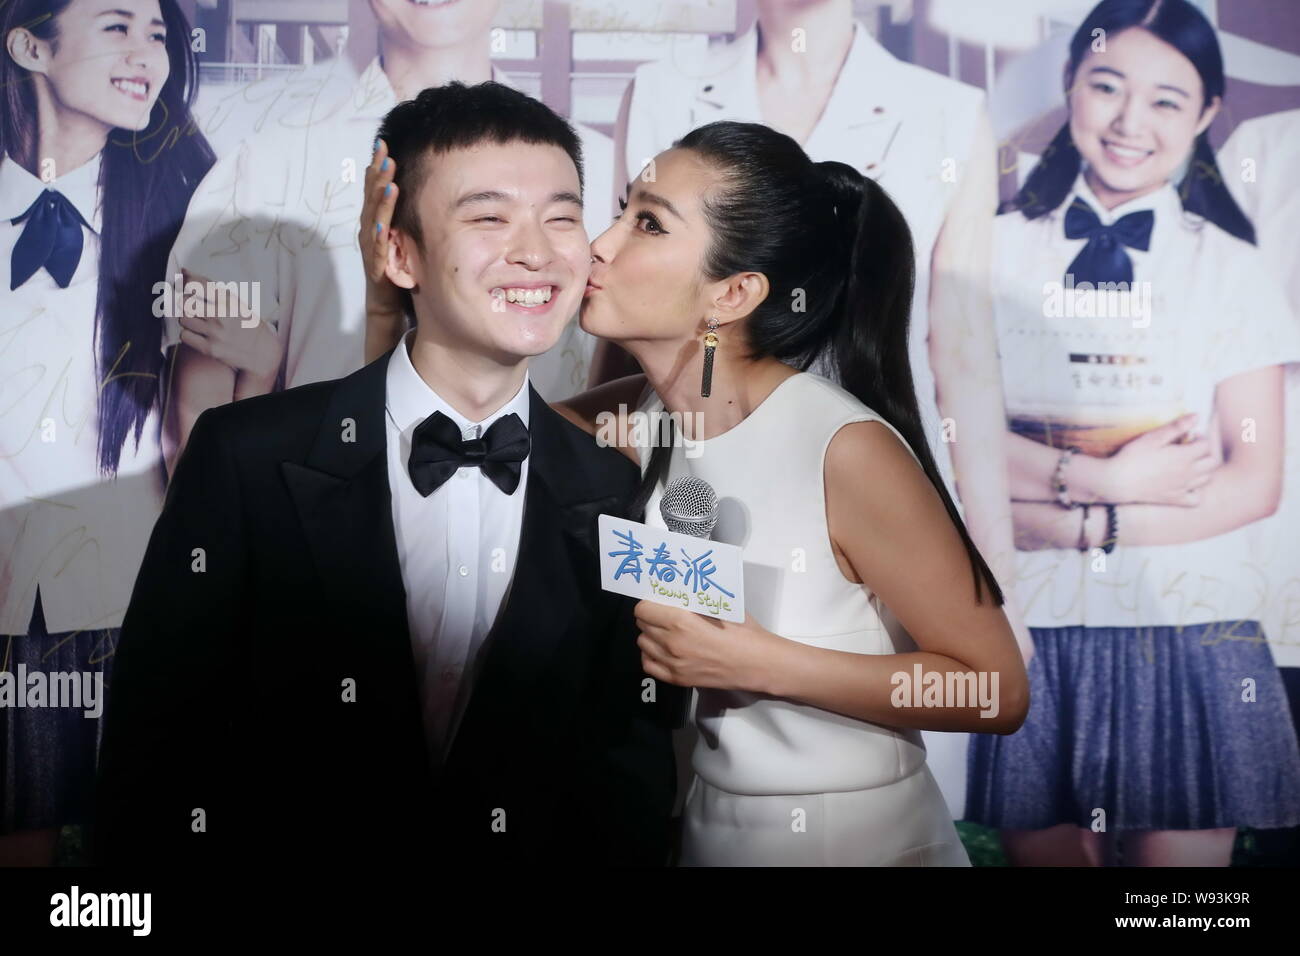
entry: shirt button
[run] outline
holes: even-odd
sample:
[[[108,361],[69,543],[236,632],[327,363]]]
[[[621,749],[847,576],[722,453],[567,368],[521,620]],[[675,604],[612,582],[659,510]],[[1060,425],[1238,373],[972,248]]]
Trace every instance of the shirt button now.
[[[467,566],[461,565],[458,569],[459,575],[463,577],[468,576],[469,570]]]
[[[464,479],[471,477],[471,469],[462,467],[458,470],[457,475],[459,478]]]

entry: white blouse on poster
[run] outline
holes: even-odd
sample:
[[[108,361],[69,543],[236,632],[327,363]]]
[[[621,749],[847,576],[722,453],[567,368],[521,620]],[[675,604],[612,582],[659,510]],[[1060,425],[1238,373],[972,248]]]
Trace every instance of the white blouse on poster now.
[[[1259,248],[1287,289],[1294,310],[1300,311],[1300,245],[1296,241],[1296,224],[1300,219],[1300,189],[1296,189],[1295,172],[1300,166],[1300,109],[1252,118],[1236,127],[1217,155],[1217,161],[1227,187],[1254,225]]]
[[[96,158],[46,184],[6,156],[0,163],[0,635],[27,634],[39,585],[47,630],[52,633],[120,627],[154,521],[161,508],[164,482],[156,408],[146,422],[138,445],[130,434],[123,447],[117,478],[106,477],[98,466],[96,312],[101,220],[98,183],[101,160]],[[43,267],[16,290],[9,290],[12,252],[27,223],[12,224],[47,187],[63,194],[84,218],[82,255],[69,285],[62,289]]]
[[[955,500],[955,487],[947,447],[942,441],[935,383],[928,356],[930,259],[944,219],[966,169],[978,121],[985,110],[984,91],[896,58],[881,45],[861,22],[854,22],[852,45],[824,111],[803,147],[814,161],[838,160],[878,181],[903,212],[913,235],[918,261],[909,346],[916,391],[932,453]],[[719,120],[763,122],[757,88],[758,25],[728,43],[717,44],[701,54],[672,52],[637,69],[627,122],[625,164],[628,180],[636,178],[649,160],[692,129]]]
[[[1217,160],[1226,184],[1255,227],[1259,249],[1271,272],[1285,285],[1293,317],[1300,323],[1300,245],[1295,241],[1296,224],[1300,219],[1300,190],[1295,189],[1295,170],[1300,167],[1300,109],[1255,117],[1240,124],[1220,149]],[[1300,666],[1300,639],[1285,595],[1300,583],[1300,536],[1293,530],[1300,527],[1300,364],[1287,366],[1287,462],[1286,485],[1282,503],[1272,520],[1274,536],[1280,542],[1273,566],[1270,590],[1272,597],[1264,627],[1273,641],[1274,657],[1279,666]]]
[[[184,268],[214,281],[257,282],[262,318],[275,326],[286,346],[282,380],[285,387],[342,377],[363,365],[365,280],[357,241],[366,167],[380,122],[398,100],[377,56],[359,76],[345,59],[305,70],[267,111],[269,122],[216,163],[196,192],[169,261],[168,279]],[[553,348],[529,362],[533,384],[546,400],[560,400],[584,389],[595,340],[578,326],[576,313]],[[581,124],[572,124],[582,140],[585,182],[584,222],[591,235],[608,227],[613,151],[611,139]],[[179,343],[180,322],[169,317],[163,347]],[[505,73],[493,67],[493,81],[518,88]],[[302,101],[293,107],[283,105],[286,98]]]
[[[1270,274],[1256,248],[1197,216],[1185,212],[1173,183],[1107,212],[1088,187],[1082,173],[1059,208],[1032,221],[1017,212],[1000,215],[995,222],[993,292],[1008,416],[1061,406],[1073,390],[1082,389],[1097,406],[1109,402],[1116,415],[1154,427],[1187,412],[1198,413],[1197,432],[1218,436],[1215,386],[1232,376],[1270,365],[1300,362],[1300,331],[1275,276]],[[1121,505],[1117,545],[1099,571],[1091,556],[1070,548],[1019,552],[1018,594],[1029,627],[1144,627],[1261,619],[1279,586],[1271,556],[1278,543],[1269,518],[1208,539],[1172,546],[1126,546]],[[1076,194],[1085,200],[1106,224],[1135,211],[1151,209],[1155,217],[1148,251],[1129,248],[1135,286],[1150,288],[1150,314],[1093,317],[1080,314],[1107,292],[1075,290],[1074,314],[1047,307],[1051,284],[1059,283],[1086,240],[1065,238],[1063,213]],[[1069,355],[1122,354],[1140,359],[1133,373],[1071,367]],[[1217,456],[1222,444],[1211,442]]]

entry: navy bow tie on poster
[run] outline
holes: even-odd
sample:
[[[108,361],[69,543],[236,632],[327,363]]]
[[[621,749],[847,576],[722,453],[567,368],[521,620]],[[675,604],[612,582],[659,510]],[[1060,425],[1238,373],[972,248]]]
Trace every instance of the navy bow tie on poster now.
[[[61,288],[67,287],[76,271],[83,249],[83,218],[72,203],[62,194],[46,188],[27,210],[10,222],[15,225],[27,222],[13,249],[11,260],[11,292],[21,286],[41,268],[45,268]]]
[[[411,479],[418,492],[426,497],[440,486],[462,467],[478,467],[504,494],[513,495],[520,481],[523,461],[530,452],[530,436],[527,428],[517,414],[505,415],[492,424],[481,438],[463,440],[459,427],[444,413],[436,411],[419,424],[413,432],[408,468]]]
[[[1076,196],[1066,212],[1064,225],[1066,237],[1070,239],[1087,238],[1087,243],[1067,268],[1067,276],[1073,276],[1073,283],[1133,282],[1132,261],[1125,247],[1131,247],[1144,251],[1148,250],[1154,221],[1154,212],[1150,210],[1137,211],[1124,216],[1110,225],[1104,225],[1097,214],[1086,202]]]

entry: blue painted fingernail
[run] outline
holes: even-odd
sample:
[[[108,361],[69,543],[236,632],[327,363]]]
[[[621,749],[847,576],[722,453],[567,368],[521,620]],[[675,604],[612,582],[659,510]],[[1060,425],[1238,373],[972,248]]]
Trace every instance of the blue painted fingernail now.
[[[372,146],[372,154],[377,151],[379,144],[379,140],[380,139],[376,138]]]
[[[376,232],[378,233],[382,232],[383,227],[381,223],[376,223]]]
[[[386,170],[390,161],[386,157],[381,165],[381,170]]]
[[[386,197],[390,195],[393,187],[391,183],[386,186],[384,195]]]

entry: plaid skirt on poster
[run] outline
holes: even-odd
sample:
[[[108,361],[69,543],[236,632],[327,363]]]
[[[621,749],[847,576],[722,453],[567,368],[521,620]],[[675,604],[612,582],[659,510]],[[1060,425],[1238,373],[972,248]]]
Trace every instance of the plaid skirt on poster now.
[[[1039,829],[1063,823],[1091,827],[1096,809],[1104,810],[1108,830],[1182,830],[1239,827],[1264,829],[1300,826],[1300,749],[1284,685],[1258,621],[1235,621],[1176,627],[1118,628],[1029,628],[1036,651],[1028,666],[1031,694],[1030,714],[1014,735],[971,734],[965,820],[1000,829]]]
[[[48,706],[32,707],[0,706],[0,835],[88,822],[91,811],[103,715],[119,628],[52,634],[47,633],[39,592],[27,635],[0,635],[0,670],[11,672],[16,683],[20,663],[28,676],[34,672],[103,675],[99,717],[86,717],[86,708]]]

